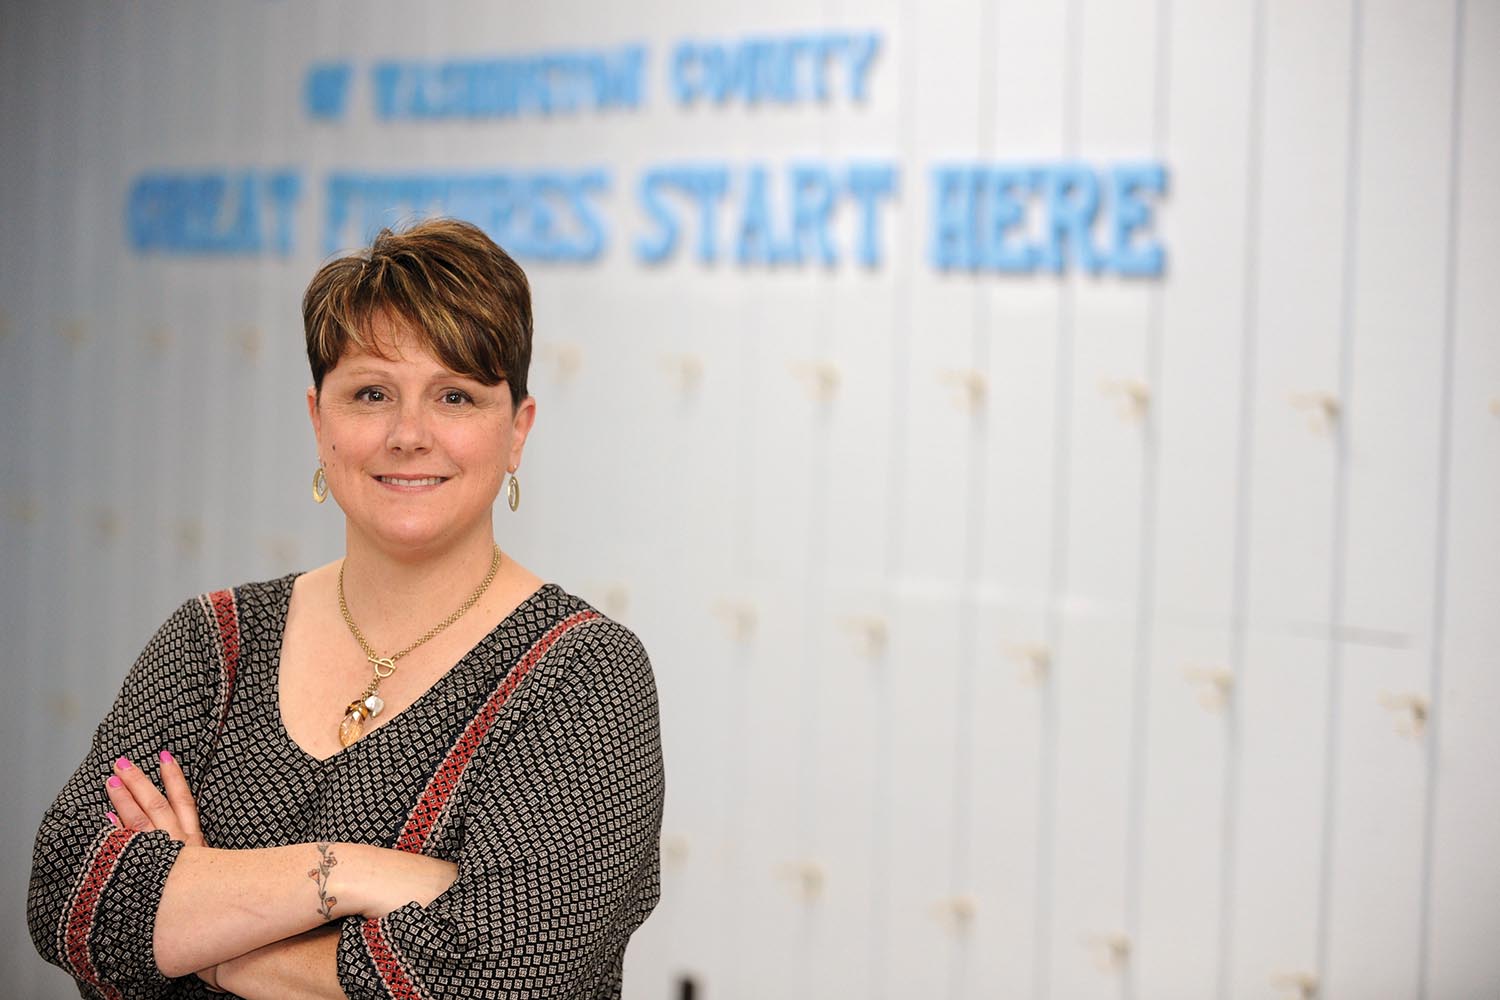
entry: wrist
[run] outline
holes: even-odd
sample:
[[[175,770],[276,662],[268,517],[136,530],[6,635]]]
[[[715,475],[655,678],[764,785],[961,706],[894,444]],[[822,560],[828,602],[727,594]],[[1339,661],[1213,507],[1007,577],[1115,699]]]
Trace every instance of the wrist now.
[[[372,852],[380,850],[369,845],[343,842],[320,842],[325,845],[322,851],[314,844],[314,863],[328,873],[322,897],[315,894],[314,898],[328,923],[346,916],[363,914],[369,906],[371,897],[369,889],[372,879]],[[327,897],[337,897],[333,905],[327,905]],[[336,859],[332,867],[327,864],[329,858]],[[312,867],[309,872],[311,876],[319,867]]]

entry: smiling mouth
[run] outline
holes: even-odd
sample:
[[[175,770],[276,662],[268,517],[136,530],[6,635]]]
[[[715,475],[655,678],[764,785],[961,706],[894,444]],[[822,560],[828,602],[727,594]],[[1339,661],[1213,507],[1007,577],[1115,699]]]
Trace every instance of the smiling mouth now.
[[[378,480],[389,485],[404,486],[421,486],[438,485],[446,481],[446,477],[403,478],[388,476],[376,476]]]

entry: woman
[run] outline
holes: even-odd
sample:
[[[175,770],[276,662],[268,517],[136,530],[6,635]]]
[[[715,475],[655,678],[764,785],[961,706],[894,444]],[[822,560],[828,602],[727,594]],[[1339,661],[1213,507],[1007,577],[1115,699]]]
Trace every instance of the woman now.
[[[328,263],[309,285],[302,308],[313,383],[306,398],[319,456],[313,499],[333,498],[345,516],[345,557],[314,570],[189,599],[159,630],[131,669],[82,764],[45,814],[35,845],[27,922],[40,954],[72,975],[89,998],[192,997],[227,991],[251,999],[278,997],[618,997],[626,940],[657,903],[663,780],[654,683],[647,656],[633,633],[507,557],[493,541],[492,509],[503,485],[512,511],[520,501],[517,472],[536,408],[526,389],[532,327],[528,282],[519,267],[473,225],[440,220],[380,235],[367,252]]]

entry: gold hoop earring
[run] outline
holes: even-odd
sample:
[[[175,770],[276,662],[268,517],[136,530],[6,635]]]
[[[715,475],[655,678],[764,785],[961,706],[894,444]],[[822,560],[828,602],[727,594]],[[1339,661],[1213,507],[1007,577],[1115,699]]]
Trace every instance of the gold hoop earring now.
[[[324,503],[328,494],[328,487],[324,468],[321,463],[312,476],[312,498],[319,504]]]
[[[520,490],[517,478],[512,469],[509,481],[507,485],[507,501],[510,508],[514,513],[518,508],[520,499]]]

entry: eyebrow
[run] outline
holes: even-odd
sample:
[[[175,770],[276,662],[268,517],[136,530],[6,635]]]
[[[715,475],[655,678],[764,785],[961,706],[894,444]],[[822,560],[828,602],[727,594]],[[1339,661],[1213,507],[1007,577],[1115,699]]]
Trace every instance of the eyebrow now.
[[[364,377],[369,376],[386,379],[391,377],[391,370],[367,365],[362,365],[348,370],[346,374],[352,377]],[[431,376],[427,381],[430,383],[455,379],[460,379],[483,385],[481,381],[471,376],[445,370]]]

